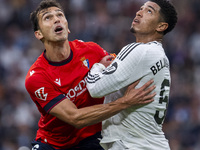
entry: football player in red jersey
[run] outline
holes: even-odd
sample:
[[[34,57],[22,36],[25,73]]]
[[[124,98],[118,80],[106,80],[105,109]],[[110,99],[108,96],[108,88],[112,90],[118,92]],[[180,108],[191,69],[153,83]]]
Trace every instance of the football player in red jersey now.
[[[149,94],[154,90],[155,86],[149,86],[154,82],[152,81],[147,82],[142,88],[134,89],[138,82],[131,85],[127,90],[125,95],[114,102],[107,104],[103,104],[103,98],[96,99],[91,97],[86,87],[86,75],[93,64],[100,61],[105,56],[109,54],[107,52],[94,42],[83,42],[78,40],[68,41],[68,32],[69,34],[68,24],[63,11],[59,3],[51,0],[43,0],[36,10],[31,13],[31,20],[33,24],[35,36],[38,40],[41,40],[44,45],[45,50],[38,58],[28,71],[25,82],[26,88],[41,114],[41,117],[38,123],[39,128],[37,132],[35,140],[32,143],[32,149],[35,150],[70,150],[81,150],[85,149],[90,150],[102,150],[98,138],[100,137],[101,125],[101,121],[108,118],[121,111],[132,106],[136,106],[152,102],[155,94]],[[109,56],[109,60],[113,59],[113,56]],[[112,61],[108,61],[109,64]]]

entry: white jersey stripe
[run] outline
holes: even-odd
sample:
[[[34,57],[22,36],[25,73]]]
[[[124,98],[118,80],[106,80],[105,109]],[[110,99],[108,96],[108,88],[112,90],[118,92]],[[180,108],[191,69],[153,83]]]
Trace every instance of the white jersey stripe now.
[[[119,53],[117,57],[119,59],[123,56],[126,51],[132,46],[136,44],[135,43],[131,43],[133,44],[130,44],[124,47]]]
[[[100,79],[100,76],[96,74],[97,75],[93,75],[90,73],[88,73],[87,80],[88,83],[94,83]]]
[[[130,44],[130,46],[128,46],[121,52],[119,54],[117,58],[122,61],[124,60],[124,59],[133,49],[139,45],[141,44],[139,43],[132,43],[134,44]]]

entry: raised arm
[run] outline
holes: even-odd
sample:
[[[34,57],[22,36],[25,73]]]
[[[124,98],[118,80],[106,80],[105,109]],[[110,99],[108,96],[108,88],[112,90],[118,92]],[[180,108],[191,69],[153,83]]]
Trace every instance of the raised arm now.
[[[140,74],[143,72],[138,72],[138,68],[140,68],[142,63],[142,59],[145,54],[145,51],[140,49],[141,48],[130,50],[128,51],[126,47],[122,49],[113,62],[106,68],[105,67],[102,62],[94,64],[87,76],[87,87],[92,97],[102,97],[106,95],[114,92],[120,89],[129,85],[144,76],[144,74]]]

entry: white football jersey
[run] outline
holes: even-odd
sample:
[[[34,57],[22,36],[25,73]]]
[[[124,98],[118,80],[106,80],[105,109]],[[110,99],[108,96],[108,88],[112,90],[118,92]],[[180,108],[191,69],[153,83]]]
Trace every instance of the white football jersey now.
[[[101,145],[106,149],[108,149],[106,145],[115,141],[122,141],[125,146],[129,149],[134,150],[170,150],[169,146],[168,141],[165,137],[164,133],[162,130],[162,125],[165,118],[169,98],[170,86],[171,81],[170,74],[169,62],[161,43],[154,41],[146,44],[142,43],[132,43],[124,47],[119,53],[114,61],[105,70],[102,66],[102,64],[95,64],[88,75],[87,80],[87,87],[90,93],[94,97],[101,97],[106,95],[104,103],[108,103],[117,99],[123,96],[126,89],[128,85],[139,79],[141,79],[140,83],[138,84],[136,88],[139,88],[152,78],[156,87],[155,92],[157,92],[153,102],[138,108],[133,107],[122,111],[114,116],[102,122],[102,136]]]

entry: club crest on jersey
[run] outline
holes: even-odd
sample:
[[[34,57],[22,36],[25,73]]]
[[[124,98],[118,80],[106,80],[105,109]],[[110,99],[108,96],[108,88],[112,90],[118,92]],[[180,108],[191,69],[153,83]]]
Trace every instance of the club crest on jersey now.
[[[43,87],[39,88],[39,89],[35,91],[35,94],[37,98],[42,100],[45,101],[46,101],[48,93],[45,94],[44,91],[44,87]]]
[[[84,68],[85,66],[88,70],[90,67],[89,60],[84,57],[83,56],[80,60],[82,61]]]

